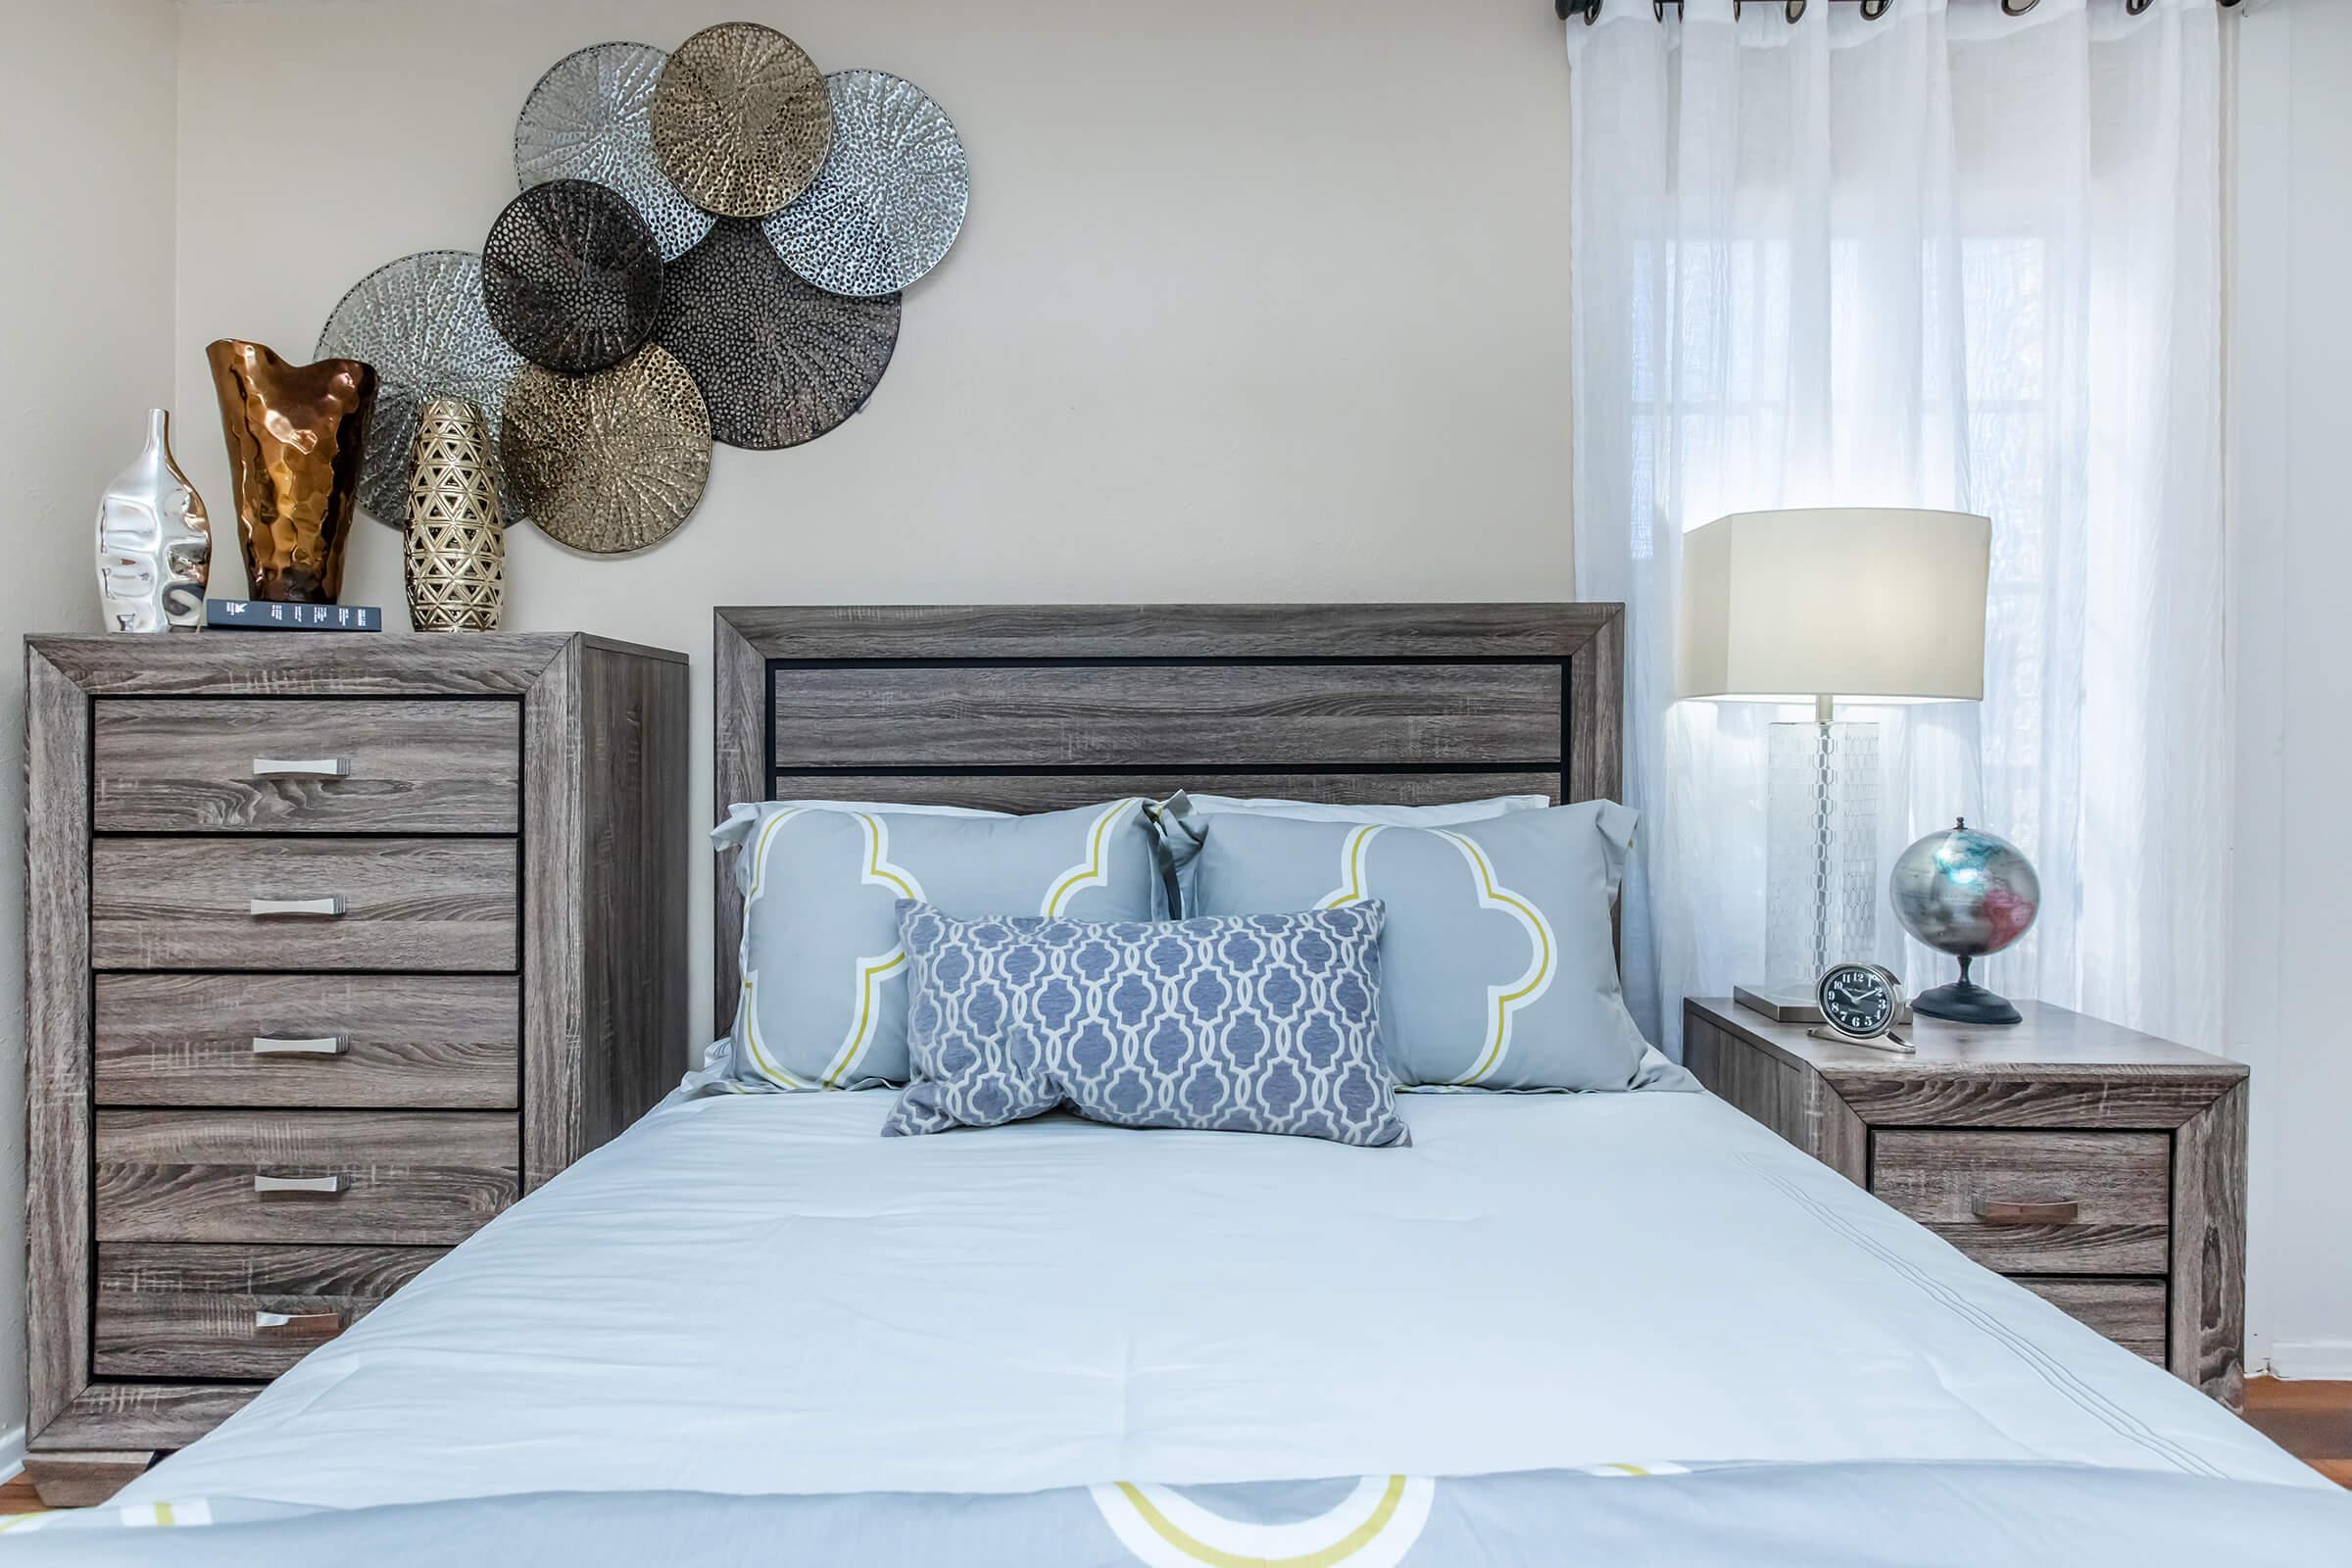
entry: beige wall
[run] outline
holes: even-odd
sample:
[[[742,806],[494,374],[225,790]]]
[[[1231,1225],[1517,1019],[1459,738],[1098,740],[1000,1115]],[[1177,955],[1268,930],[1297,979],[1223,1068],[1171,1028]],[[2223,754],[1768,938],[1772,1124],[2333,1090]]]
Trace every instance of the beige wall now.
[[[908,298],[897,360],[865,413],[818,443],[782,454],[718,450],[703,508],[669,542],[628,560],[573,556],[528,528],[511,539],[509,625],[588,628],[687,650],[696,662],[695,792],[708,799],[710,611],[726,603],[1559,597],[1569,594],[1566,74],[1549,7],[1527,0],[721,0],[717,3],[415,3],[197,6],[184,13],[179,79],[178,305],[174,358],[184,465],[223,519],[230,504],[201,348],[216,335],[249,336],[304,357],[342,291],[377,264],[424,247],[474,248],[512,191],[514,116],[539,74],[570,48],[617,37],[672,45],[701,24],[742,16],[783,26],[825,67],[883,66],[924,85],[956,117],[973,160],[973,213],[956,251]],[[355,547],[347,599],[400,602],[395,534],[369,522]],[[706,1028],[708,855],[697,854],[697,1030]]]
[[[6,566],[0,569],[0,622],[9,673],[0,684],[0,818],[10,839],[0,864],[0,1467],[13,1461],[25,1412],[22,1343],[24,1115],[20,949],[24,906],[22,848],[24,716],[18,639],[26,630],[92,630],[98,625],[93,528],[97,498],[106,482],[135,457],[145,438],[145,411],[172,398],[173,51],[174,12],[168,0],[0,1],[0,474],[7,478]],[[181,445],[210,437],[202,425],[173,433]]]

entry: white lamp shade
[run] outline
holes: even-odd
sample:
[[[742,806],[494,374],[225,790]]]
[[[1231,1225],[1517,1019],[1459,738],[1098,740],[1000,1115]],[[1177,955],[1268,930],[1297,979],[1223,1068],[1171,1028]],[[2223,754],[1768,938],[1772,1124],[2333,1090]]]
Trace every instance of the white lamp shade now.
[[[1888,509],[1811,509],[1735,514],[1684,535],[1677,696],[1693,699],[1811,702],[1826,696],[1885,702],[1982,700],[1990,525],[1986,517],[1957,513]]]

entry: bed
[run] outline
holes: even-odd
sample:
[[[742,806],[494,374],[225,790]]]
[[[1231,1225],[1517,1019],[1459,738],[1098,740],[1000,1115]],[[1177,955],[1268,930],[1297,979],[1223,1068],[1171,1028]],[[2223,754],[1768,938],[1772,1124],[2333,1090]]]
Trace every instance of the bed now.
[[[508,1212],[212,1433],[89,1516],[41,1516],[20,1545],[28,1560],[257,1563],[360,1560],[1183,1563],[1852,1562],[2352,1560],[2352,1502],[2208,1398],[1996,1276],[1705,1094],[1404,1095],[1411,1148],[1365,1151],[1307,1139],[1113,1129],[1062,1117],[939,1138],[880,1139],[890,1091],[675,1099]],[[716,728],[719,800],[830,796],[1035,809],[1190,785],[1326,800],[1443,801],[1529,788],[1572,800],[1614,791],[1621,624],[1614,605],[720,611]],[[738,919],[721,877],[717,994],[732,1000]]]

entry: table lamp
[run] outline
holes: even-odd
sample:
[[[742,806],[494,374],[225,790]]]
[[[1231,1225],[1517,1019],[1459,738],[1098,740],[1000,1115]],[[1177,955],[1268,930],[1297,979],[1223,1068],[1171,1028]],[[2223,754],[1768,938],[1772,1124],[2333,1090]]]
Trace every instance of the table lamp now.
[[[1922,510],[1829,508],[1734,514],[1684,535],[1677,694],[1682,699],[1813,705],[1812,720],[1769,725],[1766,972],[1760,984],[1736,987],[1738,1002],[1782,1021],[1819,1022],[1813,981],[1834,961],[1869,958],[1875,950],[1878,902],[1878,725],[1834,719],[1839,698],[1875,704],[1982,700],[1990,525],[1983,515]]]

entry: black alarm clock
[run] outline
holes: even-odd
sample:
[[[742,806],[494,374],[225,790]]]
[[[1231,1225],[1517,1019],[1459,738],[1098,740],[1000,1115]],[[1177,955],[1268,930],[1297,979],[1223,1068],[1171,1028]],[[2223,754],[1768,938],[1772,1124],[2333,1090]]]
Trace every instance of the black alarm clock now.
[[[1826,1026],[1807,1031],[1812,1038],[1904,1054],[1916,1051],[1906,1039],[1892,1032],[1905,1002],[1900,979],[1882,965],[1860,961],[1834,963],[1816,982],[1815,999]]]

